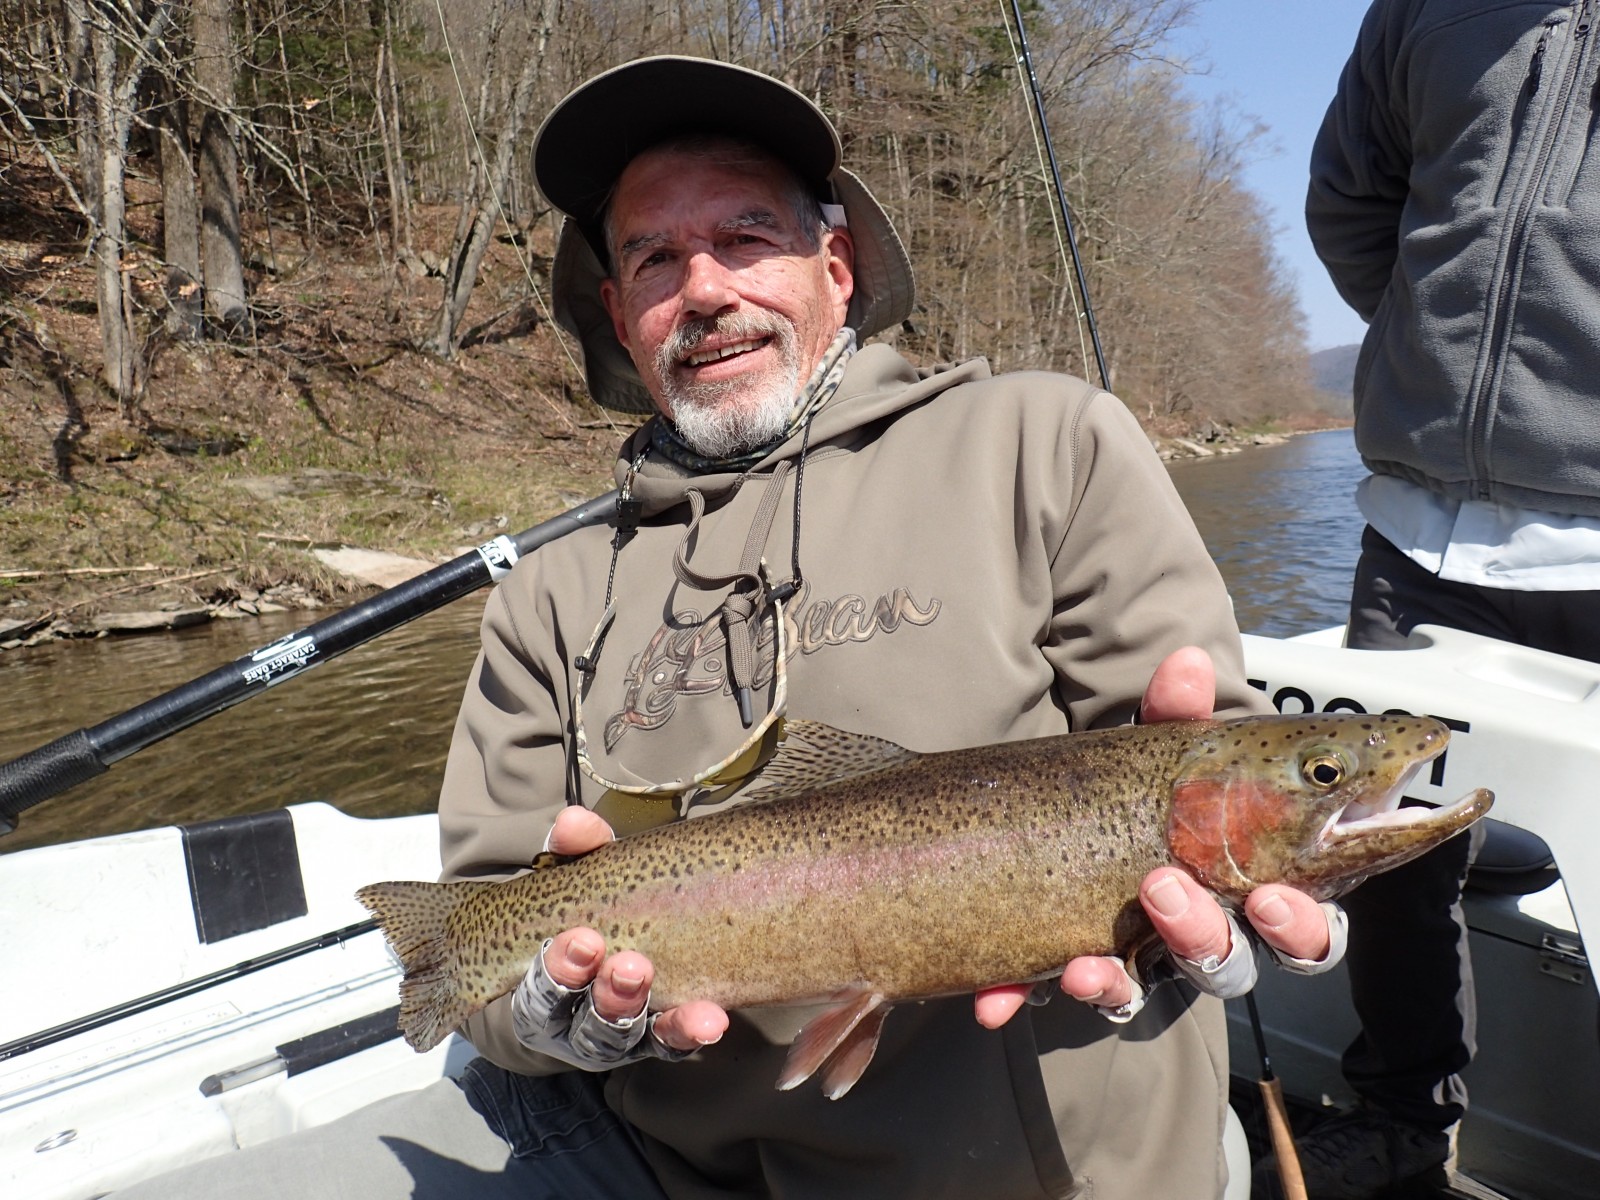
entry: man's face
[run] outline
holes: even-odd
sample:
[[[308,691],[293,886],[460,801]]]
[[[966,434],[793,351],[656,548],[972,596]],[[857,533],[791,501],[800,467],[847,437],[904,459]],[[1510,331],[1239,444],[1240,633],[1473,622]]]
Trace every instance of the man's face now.
[[[852,243],[842,229],[821,233],[819,249],[813,249],[789,201],[783,167],[761,160],[730,164],[664,147],[635,157],[620,177],[609,212],[615,275],[602,284],[602,295],[620,342],[628,351],[657,406],[701,453],[720,455],[759,445],[780,433],[799,388],[842,327],[852,290]]]

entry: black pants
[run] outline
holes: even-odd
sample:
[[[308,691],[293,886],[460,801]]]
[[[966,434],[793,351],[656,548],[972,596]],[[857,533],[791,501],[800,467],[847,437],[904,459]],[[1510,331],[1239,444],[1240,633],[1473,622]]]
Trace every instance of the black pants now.
[[[1462,1118],[1467,1094],[1459,1075],[1475,1051],[1475,1008],[1466,929],[1460,902],[1461,885],[1482,833],[1475,827],[1414,861],[1368,880],[1342,900],[1351,920],[1347,962],[1353,1002],[1363,1028],[1342,1057],[1345,1078],[1362,1099],[1409,1123],[1441,1131]],[[1415,625],[1435,624],[1600,662],[1600,591],[1522,592],[1445,581],[1419,567],[1369,527],[1364,533],[1352,594],[1347,643],[1357,649],[1399,649]]]

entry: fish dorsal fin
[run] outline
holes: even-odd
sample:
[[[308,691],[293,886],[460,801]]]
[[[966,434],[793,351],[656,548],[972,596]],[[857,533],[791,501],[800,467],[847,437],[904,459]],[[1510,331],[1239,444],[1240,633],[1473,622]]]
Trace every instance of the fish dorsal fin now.
[[[742,796],[750,800],[772,800],[813,792],[826,785],[871,774],[917,759],[920,755],[887,740],[845,731],[817,721],[798,719],[784,721],[782,744]]]

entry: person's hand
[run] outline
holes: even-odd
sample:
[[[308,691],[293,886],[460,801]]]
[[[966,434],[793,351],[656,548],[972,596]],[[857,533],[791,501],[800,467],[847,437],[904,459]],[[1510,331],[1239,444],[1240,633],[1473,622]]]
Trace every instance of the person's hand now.
[[[1141,881],[1140,900],[1159,936],[1165,941],[1181,971],[1201,988],[1230,997],[1248,990],[1254,979],[1254,962],[1249,945],[1217,901],[1182,870],[1171,866],[1154,869]],[[1253,891],[1244,904],[1246,917],[1265,942],[1284,958],[1308,964],[1331,966],[1329,951],[1334,947],[1334,913],[1301,891],[1281,885],[1266,885]],[[1141,701],[1140,718],[1143,723],[1211,717],[1215,704],[1215,670],[1208,654],[1196,646],[1171,653],[1157,668]],[[1068,994],[1125,1020],[1143,996],[1119,958],[1086,956],[1068,962],[1059,985]],[[1008,1021],[1028,999],[1034,985],[1008,985],[979,992],[974,1002],[979,1023],[994,1029]]]
[[[513,1024],[520,1042],[532,1049],[586,1070],[604,1070],[646,1057],[678,1058],[719,1040],[729,1025],[726,1011],[709,1001],[695,1001],[652,1015],[647,1010],[654,969],[647,956],[629,950],[607,956],[605,941],[597,931],[583,927],[566,930],[552,938],[513,995]],[[578,857],[613,839],[611,827],[592,811],[572,805],[558,814],[547,847],[557,854]]]

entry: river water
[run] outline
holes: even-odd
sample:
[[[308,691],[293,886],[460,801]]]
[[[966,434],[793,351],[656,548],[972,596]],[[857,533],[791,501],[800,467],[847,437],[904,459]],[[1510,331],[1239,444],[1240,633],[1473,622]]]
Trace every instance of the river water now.
[[[455,712],[474,655],[485,592],[474,594],[125,759],[100,776],[21,815],[18,832],[0,839],[0,852],[107,833],[200,820],[322,798],[359,817],[430,810],[436,797]],[[1351,498],[1362,470],[1347,430],[1300,436],[1278,446],[1171,464],[1171,474],[1227,581],[1243,631],[1282,637],[1342,622],[1362,525]],[[76,729],[90,727],[328,614],[294,613],[211,625],[159,636],[56,642],[0,655],[0,690],[5,714],[0,730],[0,764]]]

